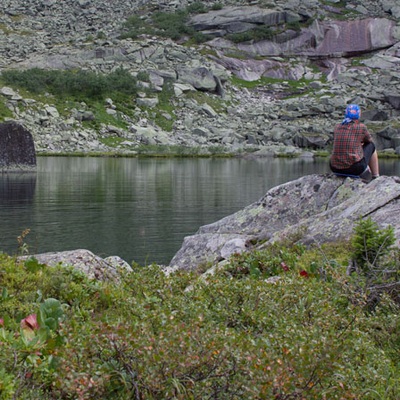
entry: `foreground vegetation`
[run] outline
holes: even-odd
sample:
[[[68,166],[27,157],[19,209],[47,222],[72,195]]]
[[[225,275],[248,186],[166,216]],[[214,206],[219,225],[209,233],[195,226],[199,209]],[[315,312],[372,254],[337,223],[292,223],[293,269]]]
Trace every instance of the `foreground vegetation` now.
[[[255,252],[235,256],[214,274],[200,277],[199,272],[177,272],[167,275],[156,266],[133,266],[133,272],[122,272],[118,282],[102,282],[91,280],[78,271],[63,267],[49,268],[33,259],[23,262],[4,254],[0,254],[0,399],[320,399],[398,399],[400,395],[400,322],[398,302],[392,291],[374,292],[373,288],[391,285],[398,280],[398,251],[392,249],[393,233],[390,229],[379,232],[371,221],[359,225],[351,242],[308,249],[288,243],[280,243]],[[351,277],[345,273],[349,258],[353,258],[356,271]],[[371,294],[379,295],[371,302]]]

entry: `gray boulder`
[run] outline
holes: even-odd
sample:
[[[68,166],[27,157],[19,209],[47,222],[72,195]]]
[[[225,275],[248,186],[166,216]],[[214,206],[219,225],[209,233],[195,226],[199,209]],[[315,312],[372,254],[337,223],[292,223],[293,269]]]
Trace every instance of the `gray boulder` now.
[[[390,93],[385,96],[385,99],[394,109],[399,110],[400,110],[400,94],[398,93]]]
[[[193,69],[185,69],[183,68],[178,70],[178,80],[184,83],[189,84],[198,90],[209,91],[215,91],[217,87],[217,81],[213,74],[210,70],[205,67],[200,67]]]
[[[294,136],[293,141],[295,145],[301,148],[317,149],[321,149],[325,148],[330,140],[329,135],[320,133],[312,132],[300,132]]]
[[[221,65],[228,70],[240,78],[247,81],[254,81],[259,79],[262,77],[267,77],[280,79],[299,80],[307,73],[312,71],[300,64],[293,65],[289,65],[286,63],[272,59],[241,59],[229,57],[220,54],[218,58],[214,57],[214,61]],[[232,47],[229,43],[227,49],[232,48]],[[277,54],[281,53],[280,52],[279,48],[276,53]],[[225,39],[223,43],[228,43]],[[212,42],[215,44],[218,42]],[[274,43],[273,46],[277,46]]]
[[[19,257],[19,260],[23,261],[33,257],[40,263],[52,267],[59,265],[64,266],[70,266],[86,274],[90,278],[104,281],[107,280],[114,280],[118,278],[118,273],[119,269],[132,270],[128,263],[116,256],[109,257],[105,259],[95,255],[91,251],[83,249],[79,249],[77,250],[45,253]]]
[[[373,109],[371,110],[367,110],[362,113],[362,119],[366,121],[385,121],[389,120],[389,118],[388,113],[382,110]]]
[[[385,145],[377,148],[379,149],[387,148],[397,149],[400,145],[400,129],[391,126],[387,126],[382,130],[376,133],[377,143],[377,147],[380,143]]]
[[[391,126],[387,126],[382,130],[378,132],[377,131],[377,135],[385,139],[392,140],[392,139],[396,139],[400,137],[400,130],[399,128],[395,128]]]
[[[269,243],[285,238],[292,237],[305,244],[319,243],[347,239],[351,236],[354,224],[360,218],[370,217],[381,226],[394,225],[396,238],[400,240],[400,220],[396,219],[400,193],[400,177],[381,177],[367,184],[359,180],[338,178],[332,174],[310,175],[271,189],[259,200],[243,209],[212,224],[201,227],[196,234],[185,238],[182,246],[170,262],[171,267],[186,269],[194,269],[200,265],[217,263],[233,254],[264,246]]]
[[[287,22],[300,21],[300,16],[284,11],[271,10],[254,6],[244,6],[242,7],[225,7],[220,10],[216,10],[200,14],[193,16],[189,22],[190,26],[199,31],[207,31],[208,34],[212,33],[212,30],[217,30],[220,34],[222,29],[226,33],[242,32],[248,30],[253,29],[258,25],[274,26],[283,24]]]

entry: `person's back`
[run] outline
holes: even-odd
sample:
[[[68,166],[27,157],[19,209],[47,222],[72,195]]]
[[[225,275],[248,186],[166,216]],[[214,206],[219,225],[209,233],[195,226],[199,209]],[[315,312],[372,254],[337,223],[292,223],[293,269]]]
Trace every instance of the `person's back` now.
[[[333,172],[342,174],[355,175],[359,176],[370,167],[373,178],[379,176],[378,157],[372,138],[366,126],[359,121],[361,113],[359,106],[351,103],[346,109],[345,119],[334,128],[334,136],[333,149],[330,161],[330,167]]]

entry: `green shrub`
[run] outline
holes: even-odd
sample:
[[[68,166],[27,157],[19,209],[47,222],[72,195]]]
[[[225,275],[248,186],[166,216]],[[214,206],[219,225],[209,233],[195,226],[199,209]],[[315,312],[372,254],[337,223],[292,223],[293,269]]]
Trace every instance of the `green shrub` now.
[[[286,25],[286,29],[291,29],[297,31],[297,32],[301,30],[301,25],[299,21],[295,21],[291,22],[288,22]]]
[[[142,33],[147,33],[148,31],[147,25],[146,22],[136,15],[132,15],[127,18],[127,19],[123,25],[124,32],[120,35],[120,39],[126,39],[128,38],[135,39]]]
[[[201,2],[196,2],[189,5],[187,8],[178,10],[174,12],[156,12],[152,14],[150,20],[145,20],[135,15],[130,16],[123,25],[122,29],[124,32],[119,36],[123,39],[129,38],[136,39],[139,34],[152,34],[170,38],[174,40],[180,39],[184,36],[187,36],[197,43],[201,43],[209,39],[208,36],[196,31],[191,27],[187,23],[191,14],[204,13],[208,11],[207,7]]]
[[[132,95],[136,95],[136,80],[129,72],[121,68],[107,75],[99,74],[93,72],[81,70],[76,71],[70,70],[45,70],[37,68],[26,70],[7,70],[2,72],[2,80],[7,84],[11,86],[23,89],[36,94],[42,94],[48,92],[61,98],[71,97],[77,100],[96,100],[103,99],[116,92]]]
[[[240,33],[236,33],[230,34],[226,36],[227,38],[235,43],[239,43],[253,40],[256,41],[267,40],[271,39],[274,35],[273,30],[268,26],[264,25],[260,25],[248,31]]]
[[[354,249],[353,257],[359,267],[366,276],[369,276],[381,268],[380,263],[389,252],[390,252],[395,241],[394,230],[391,225],[384,229],[379,229],[377,224],[370,218],[365,219],[360,219],[354,228],[354,234],[352,240],[352,242]]]
[[[205,13],[208,11],[207,7],[205,6],[203,2],[201,2],[197,1],[189,5],[188,6],[186,9],[188,13],[192,14],[196,14]]]
[[[215,11],[223,9],[223,4],[221,3],[214,3],[211,8],[211,9]]]
[[[162,36],[172,38],[170,39],[176,40],[180,38],[185,34],[189,34],[194,31],[186,25],[188,14],[186,11],[178,11],[174,13],[164,13],[160,12],[156,13],[151,17],[157,29],[157,33]]]
[[[13,115],[11,111],[6,105],[3,101],[0,101],[0,121],[6,120],[4,119],[7,118],[11,118]]]
[[[350,270],[356,273],[355,279],[355,283],[364,295],[367,300],[366,305],[369,311],[374,311],[381,300],[383,295],[387,294],[400,305],[400,278],[399,249],[393,247],[395,241],[394,228],[390,226],[380,230],[378,226],[370,217],[365,219],[360,219],[354,228],[354,232],[352,240],[353,251]]]
[[[400,393],[400,343],[397,332],[400,325],[399,309],[387,298],[383,298],[375,313],[369,315],[349,294],[349,284],[344,267],[330,259],[336,251],[325,247],[319,254],[299,246],[289,247],[276,244],[261,251],[235,256],[213,274],[206,277],[182,271],[167,275],[156,265],[145,267],[133,265],[133,272],[123,272],[118,282],[97,282],[70,268],[35,265],[34,260],[27,264],[5,255],[0,254],[0,283],[3,294],[0,298],[0,397],[26,399],[201,399],[205,398],[226,399],[397,399]],[[22,340],[19,322],[33,312],[40,313],[40,325],[49,327],[48,335],[36,340],[39,334],[36,330],[31,340]],[[321,268],[331,275],[332,280],[315,271]],[[279,274],[278,281],[265,281],[269,276]]]

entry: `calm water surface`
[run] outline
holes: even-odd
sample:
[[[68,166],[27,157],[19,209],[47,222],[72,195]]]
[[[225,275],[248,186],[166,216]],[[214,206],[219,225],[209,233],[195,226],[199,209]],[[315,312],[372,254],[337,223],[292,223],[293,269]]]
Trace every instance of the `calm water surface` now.
[[[214,222],[258,200],[270,188],[307,174],[328,172],[327,160],[297,159],[293,160],[268,158],[255,160],[233,159],[160,159],[39,157],[37,172],[0,174],[0,250],[9,254],[15,254],[18,248],[17,237],[28,227],[30,231],[25,240],[31,253],[80,249],[87,249],[101,256],[118,255],[130,263],[134,261],[143,264],[155,262],[167,265],[180,246],[184,237],[195,233],[200,226]],[[397,160],[381,162],[381,174],[400,175],[400,164]]]

